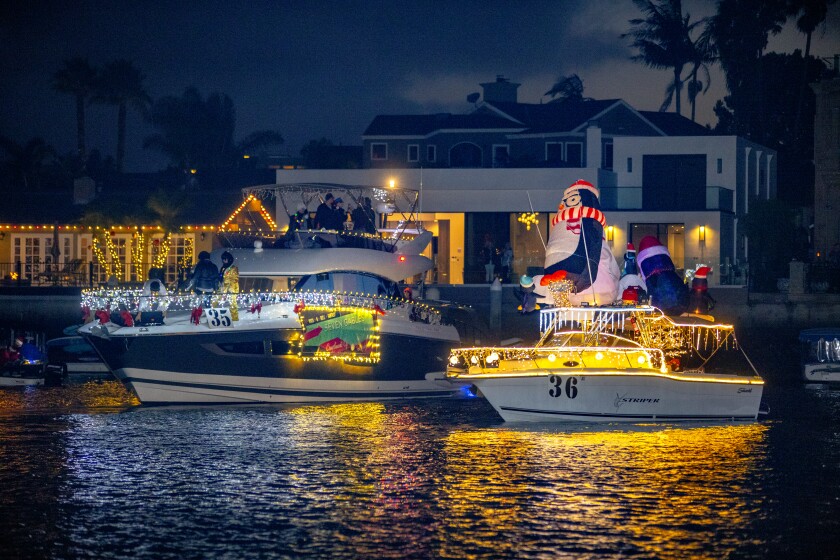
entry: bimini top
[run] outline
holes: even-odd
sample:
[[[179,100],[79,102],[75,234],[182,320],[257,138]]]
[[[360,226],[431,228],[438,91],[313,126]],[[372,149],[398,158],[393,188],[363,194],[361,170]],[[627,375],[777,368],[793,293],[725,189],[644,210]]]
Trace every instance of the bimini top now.
[[[361,206],[366,198],[370,198],[372,209],[379,213],[398,214],[407,220],[413,214],[419,200],[418,190],[403,187],[352,185],[329,183],[297,183],[293,184],[269,184],[242,188],[243,198],[253,195],[262,200],[275,199],[283,206],[287,214],[292,215],[299,206],[303,205],[312,213],[328,193],[356,206]]]
[[[827,328],[821,328],[807,329],[800,331],[799,338],[800,342],[815,342],[821,339],[827,340],[840,339],[840,328],[825,327]]]

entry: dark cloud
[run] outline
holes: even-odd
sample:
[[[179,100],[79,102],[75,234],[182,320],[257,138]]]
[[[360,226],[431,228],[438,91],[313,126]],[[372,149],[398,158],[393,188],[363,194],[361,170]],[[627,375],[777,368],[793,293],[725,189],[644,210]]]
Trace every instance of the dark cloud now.
[[[342,143],[358,143],[360,134],[376,114],[467,110],[466,95],[500,73],[520,83],[520,100],[537,103],[557,76],[575,72],[583,79],[588,96],[624,99],[641,109],[654,110],[659,106],[668,76],[628,61],[631,51],[618,35],[627,30],[627,20],[638,14],[632,2],[595,1],[396,1],[392,0],[141,2],[87,0],[79,2],[4,2],[0,8],[0,39],[4,48],[0,63],[0,132],[22,141],[38,134],[64,152],[75,146],[75,116],[72,99],[51,90],[51,77],[65,58],[82,55],[98,66],[118,58],[129,59],[146,74],[151,97],[181,94],[186,87],[195,86],[205,95],[217,91],[231,96],[237,109],[237,134],[240,138],[257,129],[277,129],[286,137],[289,151],[295,154],[306,141],[323,136]],[[116,134],[116,111],[109,107],[92,107],[89,112],[89,146],[113,154]],[[130,115],[126,165],[129,171],[160,167],[161,160],[141,148],[142,138],[151,132],[138,116]],[[683,2],[695,19],[714,12],[714,1]],[[708,119],[717,96],[702,100],[700,112]],[[828,38],[837,45],[836,32]]]

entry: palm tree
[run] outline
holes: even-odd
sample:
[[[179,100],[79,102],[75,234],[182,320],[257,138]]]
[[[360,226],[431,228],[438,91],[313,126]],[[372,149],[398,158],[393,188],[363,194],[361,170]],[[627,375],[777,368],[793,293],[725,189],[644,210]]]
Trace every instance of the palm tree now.
[[[574,100],[579,101],[590,98],[583,98],[584,84],[577,74],[572,74],[568,76],[561,75],[544,95],[550,96],[557,99],[552,99],[552,102],[558,102],[568,100]]]
[[[708,90],[710,86],[710,75],[708,65],[717,61],[717,54],[716,47],[712,38],[710,27],[711,18],[705,18],[701,21],[706,26],[704,31],[696,41],[692,43],[692,52],[691,69],[687,86],[687,93],[689,101],[691,105],[691,118],[692,122],[696,122],[696,103],[697,95],[701,93],[705,94]],[[698,73],[702,72],[704,80],[698,79]]]
[[[798,139],[800,135],[801,118],[808,77],[808,69],[812,37],[813,33],[819,25],[825,22],[829,4],[833,4],[835,0],[800,0],[793,3],[793,8],[799,15],[796,24],[798,30],[806,35],[806,44],[803,59],[802,79],[800,83],[800,89],[798,97],[795,124],[795,138]]]
[[[82,166],[82,171],[84,172],[87,157],[86,150],[86,127],[85,108],[96,87],[97,79],[97,71],[84,59],[79,57],[65,60],[62,67],[53,75],[53,87],[56,91],[73,95],[76,102],[77,132],[77,154]]]
[[[673,73],[673,78],[666,89],[666,96],[659,111],[666,111],[671,103],[675,99],[675,112],[681,115],[681,94],[683,85],[682,72],[685,65],[692,63],[693,44],[690,38],[690,32],[702,22],[689,23],[690,15],[682,16],[681,0],[632,0],[646,17],[628,20],[633,26],[629,32],[621,35],[622,38],[633,38],[632,46],[638,50],[639,54],[632,56],[631,60],[641,62],[654,69],[670,69]]]
[[[233,137],[235,128],[235,112],[232,100],[224,94],[212,93],[205,101],[196,88],[187,88],[181,97],[167,96],[156,101],[149,114],[149,121],[159,131],[144,140],[144,148],[154,149],[168,156],[177,167],[184,171],[197,168],[221,167],[232,164],[238,157]]]
[[[768,42],[768,35],[780,33],[789,13],[788,0],[719,0],[717,14],[713,16],[708,29],[715,43],[730,95],[727,102],[734,113],[734,128],[732,133],[750,137],[760,133],[764,102],[760,59]]]
[[[143,84],[145,77],[143,73],[133,65],[131,61],[120,59],[108,64],[103,70],[100,76],[99,85],[95,99],[99,102],[118,106],[118,120],[116,162],[117,172],[121,173],[123,169],[125,146],[127,108],[130,105],[144,114],[151,103],[151,99],[145,89]]]

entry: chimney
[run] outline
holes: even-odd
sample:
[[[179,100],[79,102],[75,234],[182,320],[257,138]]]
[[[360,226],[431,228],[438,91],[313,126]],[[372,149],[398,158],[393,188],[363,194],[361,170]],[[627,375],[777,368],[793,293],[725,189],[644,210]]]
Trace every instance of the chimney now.
[[[495,82],[482,83],[480,84],[483,89],[483,99],[487,102],[498,102],[517,103],[517,89],[521,84],[511,82],[502,75],[497,75]]]

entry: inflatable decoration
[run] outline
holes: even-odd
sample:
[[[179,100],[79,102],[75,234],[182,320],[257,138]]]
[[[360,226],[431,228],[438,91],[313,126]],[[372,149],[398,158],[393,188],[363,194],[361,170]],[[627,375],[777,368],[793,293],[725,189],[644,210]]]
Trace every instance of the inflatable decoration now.
[[[638,263],[650,298],[651,304],[661,309],[666,315],[675,316],[679,315],[686,311],[688,300],[688,288],[676,272],[675,268],[667,248],[660,243],[658,239],[652,236],[646,236],[639,243]]]
[[[706,314],[712,310],[716,302],[711,296],[708,291],[708,285],[707,276],[710,271],[710,267],[702,266],[695,271],[691,284],[689,311],[695,314]]]
[[[622,301],[628,301],[623,295],[628,289],[635,288],[634,292],[637,302],[647,297],[647,287],[644,280],[639,272],[635,248],[632,243],[628,243],[624,258],[624,265],[618,287],[618,292],[622,294]]]
[[[617,263],[604,237],[605,216],[600,209],[599,190],[590,183],[580,180],[565,190],[558,211],[552,220],[546,251],[544,276],[533,278],[539,287],[536,292],[544,298],[547,294],[547,286],[554,280],[560,280],[558,273],[562,272],[563,279],[573,282],[575,293],[570,295],[571,305],[578,305],[583,302],[600,305],[614,302],[618,293],[618,282],[620,274]]]

